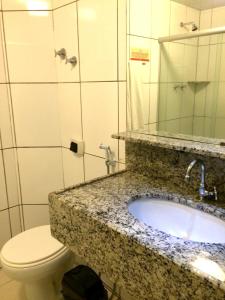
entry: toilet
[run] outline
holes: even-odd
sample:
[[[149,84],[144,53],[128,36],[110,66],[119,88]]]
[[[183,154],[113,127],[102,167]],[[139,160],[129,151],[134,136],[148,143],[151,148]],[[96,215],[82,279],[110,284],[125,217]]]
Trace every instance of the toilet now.
[[[60,291],[61,289],[61,281],[64,273],[68,271],[73,265],[73,255],[71,251],[51,236],[50,228],[49,224],[31,229],[21,233],[14,237],[5,244],[2,249],[0,255],[1,264],[4,272],[12,279],[23,283],[27,300],[62,300],[63,298]]]

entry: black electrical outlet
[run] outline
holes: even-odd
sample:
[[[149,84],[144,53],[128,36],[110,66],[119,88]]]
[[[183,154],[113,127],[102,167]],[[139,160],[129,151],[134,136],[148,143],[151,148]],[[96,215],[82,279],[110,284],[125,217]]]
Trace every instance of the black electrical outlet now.
[[[78,151],[78,147],[77,143],[73,142],[71,142],[70,146],[70,150],[75,153],[79,152]]]

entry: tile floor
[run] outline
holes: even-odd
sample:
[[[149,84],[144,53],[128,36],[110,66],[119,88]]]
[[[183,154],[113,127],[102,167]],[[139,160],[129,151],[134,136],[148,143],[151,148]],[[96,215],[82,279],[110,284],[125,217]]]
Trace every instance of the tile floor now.
[[[0,269],[0,299],[3,300],[18,300],[25,299],[22,288],[21,284],[8,278]]]
[[[0,270],[0,299],[3,300],[25,300],[25,296],[23,292],[22,285],[19,283],[10,279]],[[109,294],[109,298],[114,300],[118,299],[116,297],[112,297],[110,291]]]

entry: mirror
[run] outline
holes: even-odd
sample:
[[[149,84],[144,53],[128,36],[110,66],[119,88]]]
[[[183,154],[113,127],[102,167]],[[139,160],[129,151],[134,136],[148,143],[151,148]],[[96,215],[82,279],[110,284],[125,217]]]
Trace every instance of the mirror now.
[[[225,1],[171,1],[167,0],[157,1],[130,1],[128,7],[128,62],[127,66],[128,84],[127,102],[128,120],[128,130],[135,131],[145,134],[167,136],[213,143],[221,143],[220,139],[225,139]],[[222,33],[214,34],[212,30],[224,26]],[[161,37],[171,37],[173,41],[161,42]],[[208,30],[207,35],[203,36],[201,34],[204,30]]]

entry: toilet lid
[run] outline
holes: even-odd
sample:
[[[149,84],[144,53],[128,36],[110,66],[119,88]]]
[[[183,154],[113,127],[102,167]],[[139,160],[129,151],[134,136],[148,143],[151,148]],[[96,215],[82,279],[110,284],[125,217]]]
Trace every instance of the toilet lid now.
[[[2,249],[1,254],[4,259],[10,263],[17,264],[29,264],[44,260],[55,254],[65,247],[65,246],[52,237],[50,231],[50,225],[45,225],[28,230],[19,234],[7,242]]]

